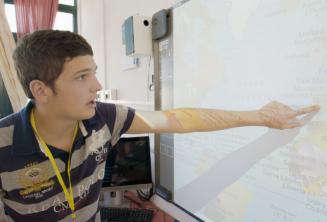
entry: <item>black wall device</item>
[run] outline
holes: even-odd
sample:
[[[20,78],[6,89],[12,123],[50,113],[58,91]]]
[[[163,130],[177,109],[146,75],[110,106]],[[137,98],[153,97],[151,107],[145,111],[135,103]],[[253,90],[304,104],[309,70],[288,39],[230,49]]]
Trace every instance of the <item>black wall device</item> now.
[[[157,40],[164,37],[167,34],[168,30],[168,21],[167,23],[168,10],[164,9],[156,13],[152,16],[152,38],[153,40]]]

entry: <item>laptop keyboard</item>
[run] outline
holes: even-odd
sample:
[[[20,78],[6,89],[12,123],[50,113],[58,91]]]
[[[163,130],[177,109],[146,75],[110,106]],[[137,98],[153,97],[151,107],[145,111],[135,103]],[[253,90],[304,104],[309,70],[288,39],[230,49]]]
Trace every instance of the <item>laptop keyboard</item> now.
[[[135,208],[126,208],[106,207],[101,207],[100,210],[101,221],[104,222],[151,222],[153,217],[154,212],[153,211],[149,209]]]

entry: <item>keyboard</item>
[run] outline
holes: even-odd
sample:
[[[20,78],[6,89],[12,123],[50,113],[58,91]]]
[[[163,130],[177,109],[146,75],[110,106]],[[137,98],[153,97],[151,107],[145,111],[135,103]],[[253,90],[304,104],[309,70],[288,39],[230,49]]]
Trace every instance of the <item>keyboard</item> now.
[[[126,208],[106,207],[101,207],[100,210],[101,222],[151,222],[153,217],[154,212],[153,211],[149,209],[135,208]]]

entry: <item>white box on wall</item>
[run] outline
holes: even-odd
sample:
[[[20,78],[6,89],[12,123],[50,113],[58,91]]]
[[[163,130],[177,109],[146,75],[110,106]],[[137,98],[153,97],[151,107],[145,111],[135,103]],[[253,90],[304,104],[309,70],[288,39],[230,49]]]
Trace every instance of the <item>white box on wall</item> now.
[[[152,27],[151,22],[151,18],[136,14],[126,19],[123,24],[122,29],[123,44],[125,45],[125,54],[131,57],[135,57],[152,56],[152,38],[151,29]]]

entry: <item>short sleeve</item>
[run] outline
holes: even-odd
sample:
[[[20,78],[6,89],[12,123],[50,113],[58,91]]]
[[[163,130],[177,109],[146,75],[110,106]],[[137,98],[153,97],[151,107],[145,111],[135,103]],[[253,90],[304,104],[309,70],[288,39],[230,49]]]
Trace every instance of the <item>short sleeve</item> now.
[[[98,111],[102,118],[104,118],[107,125],[111,133],[111,143],[113,147],[116,143],[117,143],[123,133],[124,134],[129,129],[131,125],[135,115],[135,110],[132,108],[118,104],[102,103],[98,103],[97,106]]]
[[[130,127],[134,118],[135,112],[135,110],[129,107],[124,106],[120,105],[116,105],[116,116],[113,131],[111,141],[112,145],[115,145],[118,141],[120,139],[121,135],[127,132],[127,131]]]

